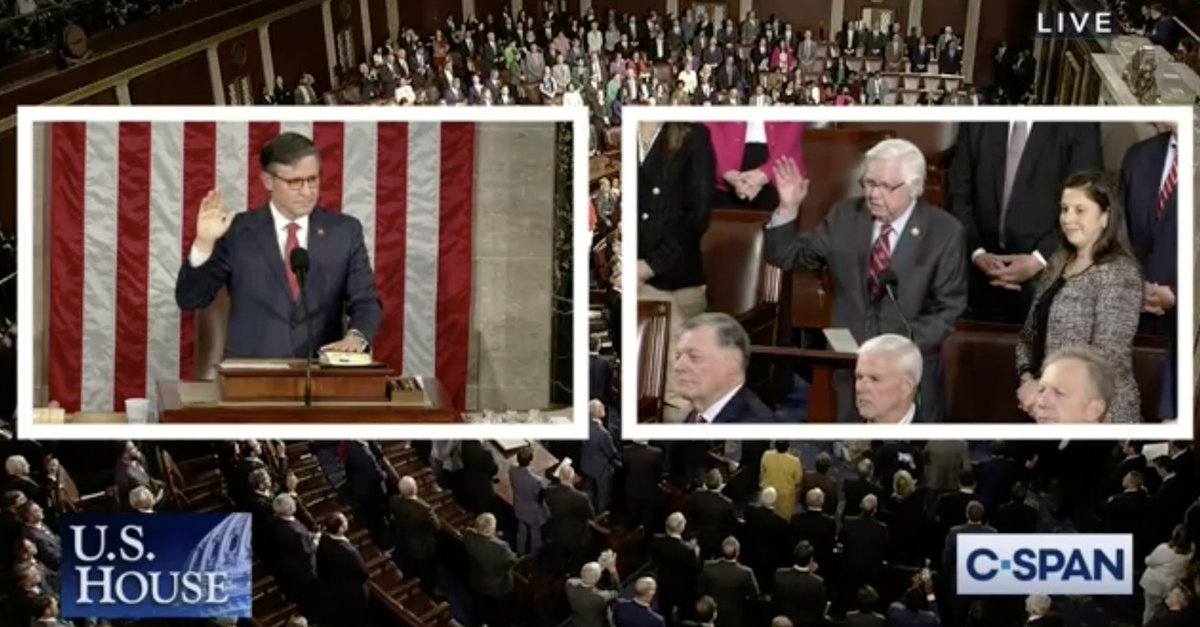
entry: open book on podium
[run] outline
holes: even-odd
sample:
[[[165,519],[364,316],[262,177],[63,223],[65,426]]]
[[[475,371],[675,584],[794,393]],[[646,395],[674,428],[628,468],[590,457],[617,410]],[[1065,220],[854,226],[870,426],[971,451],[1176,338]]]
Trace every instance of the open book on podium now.
[[[311,407],[304,404],[306,377],[304,359],[227,359],[216,365],[216,380],[191,382],[159,381],[159,414],[161,422],[326,422],[335,423],[372,422],[457,422],[461,420],[449,405],[436,379],[399,375],[385,364],[374,361],[369,354],[330,353],[313,362],[311,369]]]

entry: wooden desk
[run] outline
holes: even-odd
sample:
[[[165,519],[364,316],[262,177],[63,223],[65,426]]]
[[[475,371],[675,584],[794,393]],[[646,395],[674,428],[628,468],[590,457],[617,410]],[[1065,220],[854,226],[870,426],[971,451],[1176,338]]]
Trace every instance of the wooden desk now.
[[[808,423],[826,423],[837,422],[838,409],[833,374],[836,370],[853,370],[858,355],[851,353],[839,353],[828,350],[815,350],[773,346],[751,346],[751,363],[758,359],[774,363],[781,362],[790,363],[795,366],[807,366],[812,368],[812,382],[809,389],[808,408]],[[772,385],[772,390],[779,389],[778,385]]]
[[[453,423],[461,421],[461,417],[449,404],[440,384],[434,380],[426,380],[428,404],[423,407],[385,403],[314,403],[312,407],[305,407],[302,402],[281,402],[257,404],[222,404],[217,402],[216,382],[158,381],[158,414],[160,423],[437,423]],[[206,402],[185,402],[184,397],[202,396]]]

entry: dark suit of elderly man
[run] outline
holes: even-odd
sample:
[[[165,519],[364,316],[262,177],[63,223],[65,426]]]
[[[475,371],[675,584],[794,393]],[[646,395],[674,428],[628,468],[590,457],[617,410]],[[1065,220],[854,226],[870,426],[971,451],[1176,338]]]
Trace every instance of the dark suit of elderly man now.
[[[924,358],[919,421],[934,422],[942,420],[940,346],[953,330],[955,322],[967,305],[967,272],[964,233],[961,225],[952,215],[921,199],[924,189],[925,160],[919,148],[904,139],[888,139],[867,151],[861,183],[865,196],[838,202],[815,229],[799,232],[792,226],[807,194],[809,182],[789,159],[777,165],[776,181],[781,203],[766,226],[765,254],[769,262],[785,269],[828,269],[833,283],[833,308],[831,326],[848,328],[859,344],[882,333],[908,334],[904,319],[911,325],[911,333]],[[849,372],[835,376],[840,422],[857,422]],[[888,302],[885,286],[889,272],[900,278],[893,290],[897,305]]]

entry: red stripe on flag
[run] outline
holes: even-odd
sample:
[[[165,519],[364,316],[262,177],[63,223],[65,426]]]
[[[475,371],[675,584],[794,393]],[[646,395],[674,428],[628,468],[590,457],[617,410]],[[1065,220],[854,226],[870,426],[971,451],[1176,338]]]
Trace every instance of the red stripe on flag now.
[[[382,321],[375,338],[373,352],[375,357],[400,373],[403,369],[407,207],[408,124],[382,121],[377,128],[377,155],[375,237],[375,268],[377,291],[383,307]]]
[[[187,122],[184,126],[183,159],[184,173],[182,211],[182,253],[185,261],[195,236],[196,218],[200,203],[205,195],[215,187],[215,164],[216,124],[211,122]],[[181,380],[192,380],[194,372],[194,346],[195,324],[193,311],[181,311],[180,325],[179,374]],[[258,189],[264,189],[259,182]],[[235,207],[226,207],[229,211]]]
[[[86,123],[60,122],[51,124],[50,224],[51,228],[50,268],[49,347],[47,357],[47,379],[50,400],[55,400],[68,412],[78,412],[81,403],[83,306],[81,282],[84,275],[84,185],[86,166]]]
[[[464,409],[468,367],[468,348],[470,324],[472,230],[475,126],[468,123],[447,123],[442,125],[438,275],[436,325],[436,374],[454,407],[460,411]]]
[[[319,206],[334,212],[341,212],[342,207],[344,122],[313,122],[313,140],[321,154],[321,173]]]
[[[280,134],[280,122],[249,122],[248,127],[248,165],[247,170],[248,180],[246,204],[246,209],[253,209],[265,205],[269,199],[269,195],[262,182],[260,159],[261,149],[266,142]],[[227,209],[237,209],[236,199],[231,199]]]
[[[151,125],[145,122],[123,122],[119,127],[116,263],[116,335],[118,346],[114,361],[114,403],[118,408],[123,406],[124,399],[145,397],[147,391],[146,382],[147,366],[149,235]]]

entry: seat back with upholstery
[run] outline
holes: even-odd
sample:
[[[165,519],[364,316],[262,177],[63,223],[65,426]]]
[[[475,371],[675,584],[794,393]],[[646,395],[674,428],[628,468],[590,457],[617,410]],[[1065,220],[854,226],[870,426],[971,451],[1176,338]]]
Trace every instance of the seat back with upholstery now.
[[[764,241],[763,224],[767,217],[762,211],[731,209],[718,209],[713,211],[709,226],[701,241],[701,247],[706,277],[708,309],[739,317],[763,303],[778,303],[782,271],[765,263],[763,249]]]
[[[229,309],[229,297],[226,289],[222,288],[209,306],[196,312],[195,319],[194,363],[193,376],[195,380],[215,380],[215,366],[222,360],[225,350],[228,327]]]
[[[670,309],[669,303],[664,301],[638,301],[637,351],[638,377],[637,383],[638,397],[638,420],[660,420],[666,393],[666,377],[669,360],[668,350]]]

